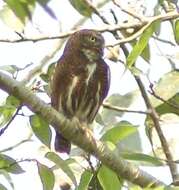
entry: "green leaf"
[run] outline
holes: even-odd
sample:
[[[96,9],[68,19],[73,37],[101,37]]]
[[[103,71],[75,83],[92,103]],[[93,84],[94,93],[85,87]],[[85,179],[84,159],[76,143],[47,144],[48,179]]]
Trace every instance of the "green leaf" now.
[[[25,23],[27,18],[30,19],[31,19],[32,14],[32,10],[34,9],[35,4],[35,0],[15,0],[17,1],[13,0],[7,0],[5,1],[10,8],[15,14],[22,22],[23,23]]]
[[[15,96],[11,96],[11,95],[7,97],[6,100],[6,105],[11,106],[13,106],[17,108],[20,104],[19,98],[18,100]]]
[[[40,73],[40,78],[44,81],[48,83],[49,82],[49,78],[48,74],[46,74],[42,73],[41,75]]]
[[[75,186],[77,186],[76,178],[75,177],[72,171],[68,165],[65,161],[66,160],[61,159],[58,155],[53,152],[49,152],[44,156],[47,158],[52,161],[67,174],[70,179],[71,179]]]
[[[160,4],[156,4],[156,6],[154,8],[154,16],[161,15],[162,13],[161,12],[161,8]],[[161,24],[158,24],[156,27],[155,33],[158,37],[160,35],[161,31]]]
[[[9,27],[15,31],[20,32],[22,32],[24,28],[24,25],[21,21],[14,13],[7,5],[4,5],[2,9],[0,11],[0,17],[1,19],[4,23],[5,24]]]
[[[176,43],[179,44],[179,19],[177,19],[174,24],[174,35]]]
[[[87,0],[69,0],[69,1],[74,8],[82,15],[88,17],[90,17],[92,15],[93,11],[92,7],[90,6]]]
[[[119,141],[123,139],[136,132],[138,127],[134,126],[128,122],[124,121],[121,122],[117,123],[113,128],[109,130],[102,136],[101,140],[106,141],[110,141],[115,144]]]
[[[44,119],[37,115],[34,115],[30,116],[30,122],[32,129],[34,133],[39,139],[40,141],[50,148],[51,139],[52,135],[50,128],[48,124]]]
[[[8,96],[6,99],[6,103],[2,106],[0,106],[0,126],[4,125],[10,120],[18,106],[20,105],[20,102],[16,97],[12,96]]]
[[[148,43],[145,48],[143,50],[141,54],[141,57],[147,62],[151,61],[150,60],[150,47]],[[137,41],[138,40],[135,40],[129,43],[134,47],[136,45]]]
[[[161,6],[163,4],[164,0],[158,0],[158,2]]]
[[[155,25],[159,22],[155,23],[157,22],[154,22],[144,31],[139,40],[136,44],[131,52],[127,58],[127,67],[130,69],[133,65],[137,59],[140,54],[141,56],[141,54],[146,46],[147,46],[148,43],[150,38],[155,30]]]
[[[162,98],[167,101],[168,100],[174,96],[178,93],[179,85],[179,71],[174,71],[164,74],[157,84],[154,89],[156,95]],[[153,96],[151,96],[150,99],[151,102],[154,107],[156,107],[162,104],[163,104],[163,102],[157,98],[156,98]]]
[[[56,62],[54,62],[50,64],[48,68],[47,73],[49,77],[50,79],[54,71],[56,64]]]
[[[118,177],[115,173],[116,172],[114,172],[108,168],[106,166],[102,165],[99,170],[97,176],[101,185],[102,186],[104,190],[120,190],[121,188],[122,187]]]
[[[88,190],[88,187],[93,176],[92,172],[88,170],[85,170],[81,176],[79,186],[75,189],[78,190]]]
[[[156,107],[156,110],[159,115],[165,114],[168,113],[173,113],[177,115],[179,115],[179,103],[178,105],[179,99],[179,93],[176,94],[176,95],[169,99],[168,100],[166,104],[166,102]],[[177,106],[176,107],[172,106],[173,105]],[[171,105],[168,104],[169,102]]]
[[[157,158],[155,157],[140,153],[122,153],[122,156],[124,159],[136,161],[140,161],[140,164],[144,165],[157,166],[162,166],[163,164],[163,162]],[[143,163],[143,164],[141,163],[142,161]]]
[[[92,189],[99,190],[103,190],[103,187],[101,185],[97,176],[97,173],[96,173],[94,174],[93,174],[92,178],[88,186],[88,189],[86,190]]]
[[[17,162],[17,161],[10,157],[6,155],[2,154],[0,154],[0,169],[6,170],[8,172],[15,174],[20,174],[24,172],[24,171],[21,167]]]
[[[50,64],[48,68],[47,73],[44,73],[40,74],[41,79],[46,82],[47,82],[48,84],[51,79],[52,74],[54,70],[56,63],[57,62],[54,62]]]
[[[7,190],[7,188],[2,184],[0,184],[0,190]]]
[[[6,124],[10,119],[13,115],[15,111],[16,108],[12,106],[8,106],[6,105],[4,106],[0,106],[0,126],[2,126]]]
[[[142,52],[141,55],[141,57],[147,62],[151,61],[150,60],[151,55],[150,54],[150,47],[148,43]]]
[[[54,173],[46,166],[38,162],[38,172],[43,186],[43,190],[53,190],[54,185],[55,181]]]

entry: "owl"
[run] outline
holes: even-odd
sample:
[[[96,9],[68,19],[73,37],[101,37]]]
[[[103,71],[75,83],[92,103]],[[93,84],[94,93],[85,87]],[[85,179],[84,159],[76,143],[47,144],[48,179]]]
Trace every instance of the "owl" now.
[[[104,99],[107,95],[109,89],[110,83],[110,72],[108,66],[103,59],[104,39],[100,33],[94,30],[86,29],[78,31],[71,35],[67,42],[63,53],[61,57],[58,61],[53,73],[51,83],[51,102],[52,106],[58,111],[64,114],[65,117],[72,120],[74,116],[82,123],[84,123],[88,125],[92,123]],[[70,140],[68,140],[61,134],[56,130],[55,145],[55,150],[62,153],[69,153],[71,148]],[[60,129],[60,125],[55,127]]]

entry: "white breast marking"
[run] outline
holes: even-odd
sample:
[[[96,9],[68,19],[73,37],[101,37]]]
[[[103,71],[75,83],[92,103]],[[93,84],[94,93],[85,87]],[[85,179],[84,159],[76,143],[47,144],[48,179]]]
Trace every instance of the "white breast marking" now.
[[[90,117],[90,121],[93,117],[94,118],[95,115],[97,110],[98,110],[100,97],[101,84],[99,82],[98,84],[98,88],[96,93],[96,97],[94,97],[96,102],[96,105],[93,110],[91,114],[90,115],[91,119]]]
[[[82,49],[82,51],[86,57],[90,62],[94,62],[98,57],[98,56],[95,51],[93,51],[89,49]]]
[[[74,76],[72,80],[71,84],[68,90],[68,91],[67,106],[70,111],[71,109],[71,112],[73,112],[72,109],[72,96],[71,98],[73,90],[77,84],[78,80],[78,77],[76,76]]]
[[[88,64],[87,66],[87,70],[88,74],[87,73],[88,76],[86,80],[86,82],[87,86],[90,79],[96,70],[97,64],[95,63],[92,64]]]

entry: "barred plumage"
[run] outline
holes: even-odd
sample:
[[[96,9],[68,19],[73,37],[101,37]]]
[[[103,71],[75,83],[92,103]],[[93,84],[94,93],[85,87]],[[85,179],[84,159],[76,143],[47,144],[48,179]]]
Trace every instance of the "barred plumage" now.
[[[54,72],[53,77],[51,84],[52,93],[51,96],[52,106],[57,110],[63,113],[66,117],[70,119],[74,117],[74,116],[78,118],[80,122],[84,122],[88,124],[92,123],[97,113],[99,108],[107,94],[109,89],[110,78],[109,73],[109,69],[107,65],[104,61],[102,57],[103,56],[104,40],[100,33],[93,30],[80,30],[72,35],[69,39],[65,47],[63,54],[59,60]],[[57,133],[55,141],[55,147],[56,151],[69,153],[70,149],[70,142],[61,135],[62,134]]]

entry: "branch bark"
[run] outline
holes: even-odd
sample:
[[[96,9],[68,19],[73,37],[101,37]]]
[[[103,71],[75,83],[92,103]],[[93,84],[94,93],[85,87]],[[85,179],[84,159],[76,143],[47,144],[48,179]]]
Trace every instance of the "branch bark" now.
[[[139,168],[129,162],[128,162],[123,159],[118,155],[114,154],[105,144],[100,141],[94,139],[92,135],[85,126],[83,126],[79,123],[77,119],[69,120],[64,117],[64,115],[58,112],[48,105],[34,94],[20,82],[16,81],[7,75],[0,71],[0,88],[9,94],[16,96],[20,101],[32,111],[39,114],[53,126],[62,126],[58,130],[67,138],[71,140],[75,144],[87,152],[93,155],[98,159],[105,165],[114,171],[118,175],[129,181],[142,187],[152,186],[153,187],[160,186],[164,186],[165,184]]]

